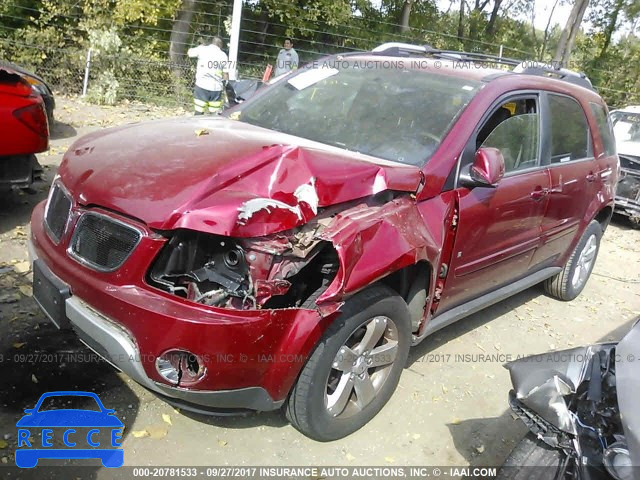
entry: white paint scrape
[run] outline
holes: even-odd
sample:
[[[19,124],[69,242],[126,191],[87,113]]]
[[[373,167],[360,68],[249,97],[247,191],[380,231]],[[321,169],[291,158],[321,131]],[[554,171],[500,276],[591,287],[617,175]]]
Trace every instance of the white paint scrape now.
[[[319,200],[315,186],[315,179],[311,178],[310,182],[303,184],[296,188],[294,195],[298,201],[297,205],[293,206],[281,201],[269,198],[257,198],[246,201],[238,209],[238,223],[244,224],[257,212],[263,209],[270,213],[272,209],[285,209],[295,214],[300,221],[303,217],[300,204],[305,203],[310,207],[314,214],[317,214]]]

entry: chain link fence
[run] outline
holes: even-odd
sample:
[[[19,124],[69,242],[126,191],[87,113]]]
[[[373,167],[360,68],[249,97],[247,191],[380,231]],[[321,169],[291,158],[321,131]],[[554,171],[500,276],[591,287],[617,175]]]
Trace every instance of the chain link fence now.
[[[177,61],[170,61],[170,48],[174,18],[159,18],[155,26],[125,23],[115,28],[90,30],[80,15],[54,14],[33,8],[21,7],[12,15],[0,14],[0,59],[8,60],[31,70],[43,77],[59,95],[80,95],[84,92],[89,102],[112,104],[124,100],[137,101],[159,105],[191,108],[196,62],[185,55],[188,47],[195,46],[202,35],[220,35],[227,45],[232,5],[227,1],[199,0],[192,15]],[[396,24],[353,16],[347,24],[332,24],[330,33],[320,27],[308,28],[297,26],[293,42],[302,64],[316,60],[328,54],[371,49],[382,43],[391,41],[429,44],[439,48],[458,50],[462,49],[520,59],[535,59],[536,52],[468,38],[460,38],[454,34],[413,27],[400,35]],[[237,69],[239,78],[261,78],[267,64],[273,64],[288,30],[287,25],[272,18],[265,23],[254,8],[244,4]],[[602,93],[631,102],[640,102],[640,95],[604,87]],[[39,16],[37,26],[18,24],[27,16]]]

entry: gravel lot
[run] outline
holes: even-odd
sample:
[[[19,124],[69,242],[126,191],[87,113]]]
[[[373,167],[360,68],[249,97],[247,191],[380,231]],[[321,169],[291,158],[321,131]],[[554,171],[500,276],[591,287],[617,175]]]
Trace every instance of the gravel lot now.
[[[59,97],[50,151],[38,156],[46,171],[46,182],[38,186],[35,193],[14,192],[0,197],[0,419],[0,478],[26,478],[25,473],[10,468],[17,443],[16,423],[25,408],[31,408],[42,393],[53,390],[85,390],[97,392],[107,408],[116,408],[116,414],[125,424],[123,445],[126,465],[442,465],[500,465],[525,432],[524,426],[509,413],[507,402],[510,381],[502,363],[510,357],[620,338],[640,315],[640,231],[632,230],[624,217],[616,217],[605,234],[595,270],[580,299],[566,304],[543,295],[541,288],[535,287],[447,328],[428,339],[413,350],[395,395],[381,413],[363,429],[340,441],[321,444],[308,439],[292,428],[280,413],[266,413],[245,417],[213,418],[175,410],[103,362],[96,360],[74,336],[59,332],[41,314],[31,296],[31,277],[26,248],[30,213],[34,205],[44,198],[63,152],[78,135],[109,126],[172,115],[187,115],[191,112],[153,108],[135,104],[116,107],[98,107]],[[113,478],[114,471],[95,467],[90,478]],[[30,474],[45,479],[40,468]],[[76,361],[65,361],[64,355],[75,355]]]

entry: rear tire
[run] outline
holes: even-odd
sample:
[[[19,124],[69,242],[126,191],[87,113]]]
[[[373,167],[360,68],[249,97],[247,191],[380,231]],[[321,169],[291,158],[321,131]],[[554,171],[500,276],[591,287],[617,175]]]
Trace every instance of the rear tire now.
[[[513,450],[503,465],[498,472],[496,480],[545,480],[555,478],[555,474],[563,462],[565,455],[562,451],[553,448],[549,446],[542,441],[537,439],[533,433],[529,433]]]
[[[410,315],[405,302],[397,293],[385,286],[377,285],[358,293],[346,301],[339,316],[327,330],[303,368],[285,406],[285,414],[294,427],[307,436],[320,441],[335,440],[346,436],[361,428],[381,410],[395,390],[407,360],[411,339],[411,326]]]
[[[592,271],[596,261],[601,238],[603,233],[601,225],[597,221],[593,220],[587,227],[575,248],[561,272],[543,282],[546,293],[560,300],[567,301],[575,299],[581,292],[584,288]]]

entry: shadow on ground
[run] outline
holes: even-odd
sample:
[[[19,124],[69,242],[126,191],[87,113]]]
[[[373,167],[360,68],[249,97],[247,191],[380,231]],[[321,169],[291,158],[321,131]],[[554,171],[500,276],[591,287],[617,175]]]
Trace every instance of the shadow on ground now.
[[[611,222],[621,229],[626,230],[636,230],[640,231],[638,228],[634,226],[628,216],[622,215],[618,213],[613,214]]]
[[[0,430],[7,445],[1,450],[0,479],[63,479],[76,478],[89,479],[98,478],[98,474],[103,468],[99,460],[40,460],[37,467],[30,469],[15,468],[14,457],[18,442],[16,422],[24,415],[24,409],[33,408],[42,394],[53,391],[85,391],[97,393],[106,409],[115,409],[115,414],[124,424],[123,440],[131,430],[139,410],[139,400],[113,368],[84,346],[72,331],[60,331],[43,315],[31,297],[19,294],[31,283],[27,276],[5,271],[0,276],[3,294],[20,300],[0,304],[0,377],[2,384],[0,391]],[[88,397],[78,397],[55,407],[80,409],[96,407],[95,402]],[[41,429],[34,429],[30,438],[33,448],[42,447]],[[53,430],[53,445],[58,445],[60,432]],[[97,435],[108,435],[107,431]]]
[[[54,125],[50,129],[50,140],[55,140],[68,138],[76,136],[77,132],[75,128],[69,124],[58,121],[54,121]]]
[[[0,192],[0,234],[11,231],[17,227],[29,224],[32,210],[39,202],[46,199],[48,194],[50,184],[55,173],[55,167],[44,166],[44,170],[41,180],[35,183],[33,188],[29,192],[21,190],[4,191]]]
[[[521,292],[511,297],[457,322],[436,332],[424,340],[418,345],[410,350],[408,362],[405,368],[409,368],[416,362],[432,351],[435,350],[458,337],[478,328],[507,313],[521,306],[535,298],[543,294],[542,286],[538,285]]]

